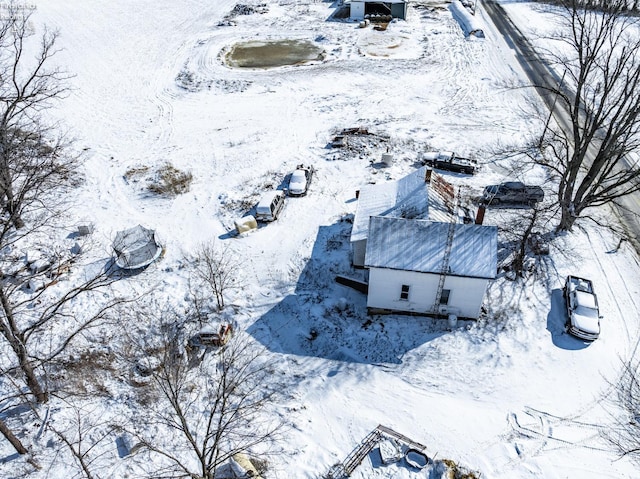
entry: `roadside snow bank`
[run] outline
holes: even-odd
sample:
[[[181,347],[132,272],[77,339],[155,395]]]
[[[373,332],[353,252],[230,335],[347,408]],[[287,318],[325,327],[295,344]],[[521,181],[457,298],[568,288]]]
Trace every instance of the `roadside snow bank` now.
[[[450,8],[453,16],[461,26],[466,35],[472,35],[478,38],[485,38],[482,22],[468,11],[464,5],[458,0],[454,0],[451,4]]]

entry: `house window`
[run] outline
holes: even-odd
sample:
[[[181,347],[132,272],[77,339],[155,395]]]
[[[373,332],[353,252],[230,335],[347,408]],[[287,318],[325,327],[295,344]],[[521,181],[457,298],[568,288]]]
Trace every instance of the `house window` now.
[[[408,300],[410,287],[409,285],[402,285],[401,290],[400,299],[403,300]]]
[[[443,305],[448,305],[449,301],[450,293],[451,291],[447,289],[443,289],[442,292],[440,299],[440,304]]]

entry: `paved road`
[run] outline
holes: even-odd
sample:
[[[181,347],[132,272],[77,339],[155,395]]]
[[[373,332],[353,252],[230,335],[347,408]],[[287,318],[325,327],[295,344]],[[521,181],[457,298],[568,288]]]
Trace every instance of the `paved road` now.
[[[553,114],[556,121],[566,131],[571,131],[571,124],[568,114],[561,103],[557,103],[555,97],[547,88],[557,88],[563,78],[547,65],[518,28],[508,16],[500,4],[492,0],[486,0],[483,4],[486,11],[511,48],[516,52],[516,56],[521,66]],[[621,224],[627,232],[627,237],[640,255],[640,225],[637,218],[640,213],[640,194],[634,194],[618,200],[622,207],[617,209]]]
[[[501,5],[493,0],[488,0],[482,3],[486,11],[509,45],[516,53],[516,57],[533,85],[535,85],[540,95],[547,104],[550,110],[557,111],[559,105],[556,104],[555,97],[547,88],[557,88],[562,79],[553,69],[546,64],[542,58],[535,50],[527,39],[509,17]]]

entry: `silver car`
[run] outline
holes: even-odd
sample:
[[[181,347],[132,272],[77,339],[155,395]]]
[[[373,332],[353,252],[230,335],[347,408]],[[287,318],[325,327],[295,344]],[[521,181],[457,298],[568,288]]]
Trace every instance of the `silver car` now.
[[[292,173],[290,178],[288,192],[290,196],[304,196],[307,192],[315,171],[312,166],[307,167],[303,165],[298,165],[295,171]]]

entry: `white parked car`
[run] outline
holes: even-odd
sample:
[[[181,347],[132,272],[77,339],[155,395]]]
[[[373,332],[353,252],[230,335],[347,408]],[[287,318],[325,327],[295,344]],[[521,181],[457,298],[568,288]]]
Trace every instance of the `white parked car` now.
[[[290,178],[288,191],[290,196],[304,196],[307,192],[315,172],[315,169],[311,166],[298,165],[296,169],[292,174]]]
[[[597,298],[590,280],[570,275],[567,278],[564,289],[564,294],[566,302],[568,317],[567,327],[569,333],[581,339],[591,341],[597,339],[600,333],[600,320],[601,318]]]

